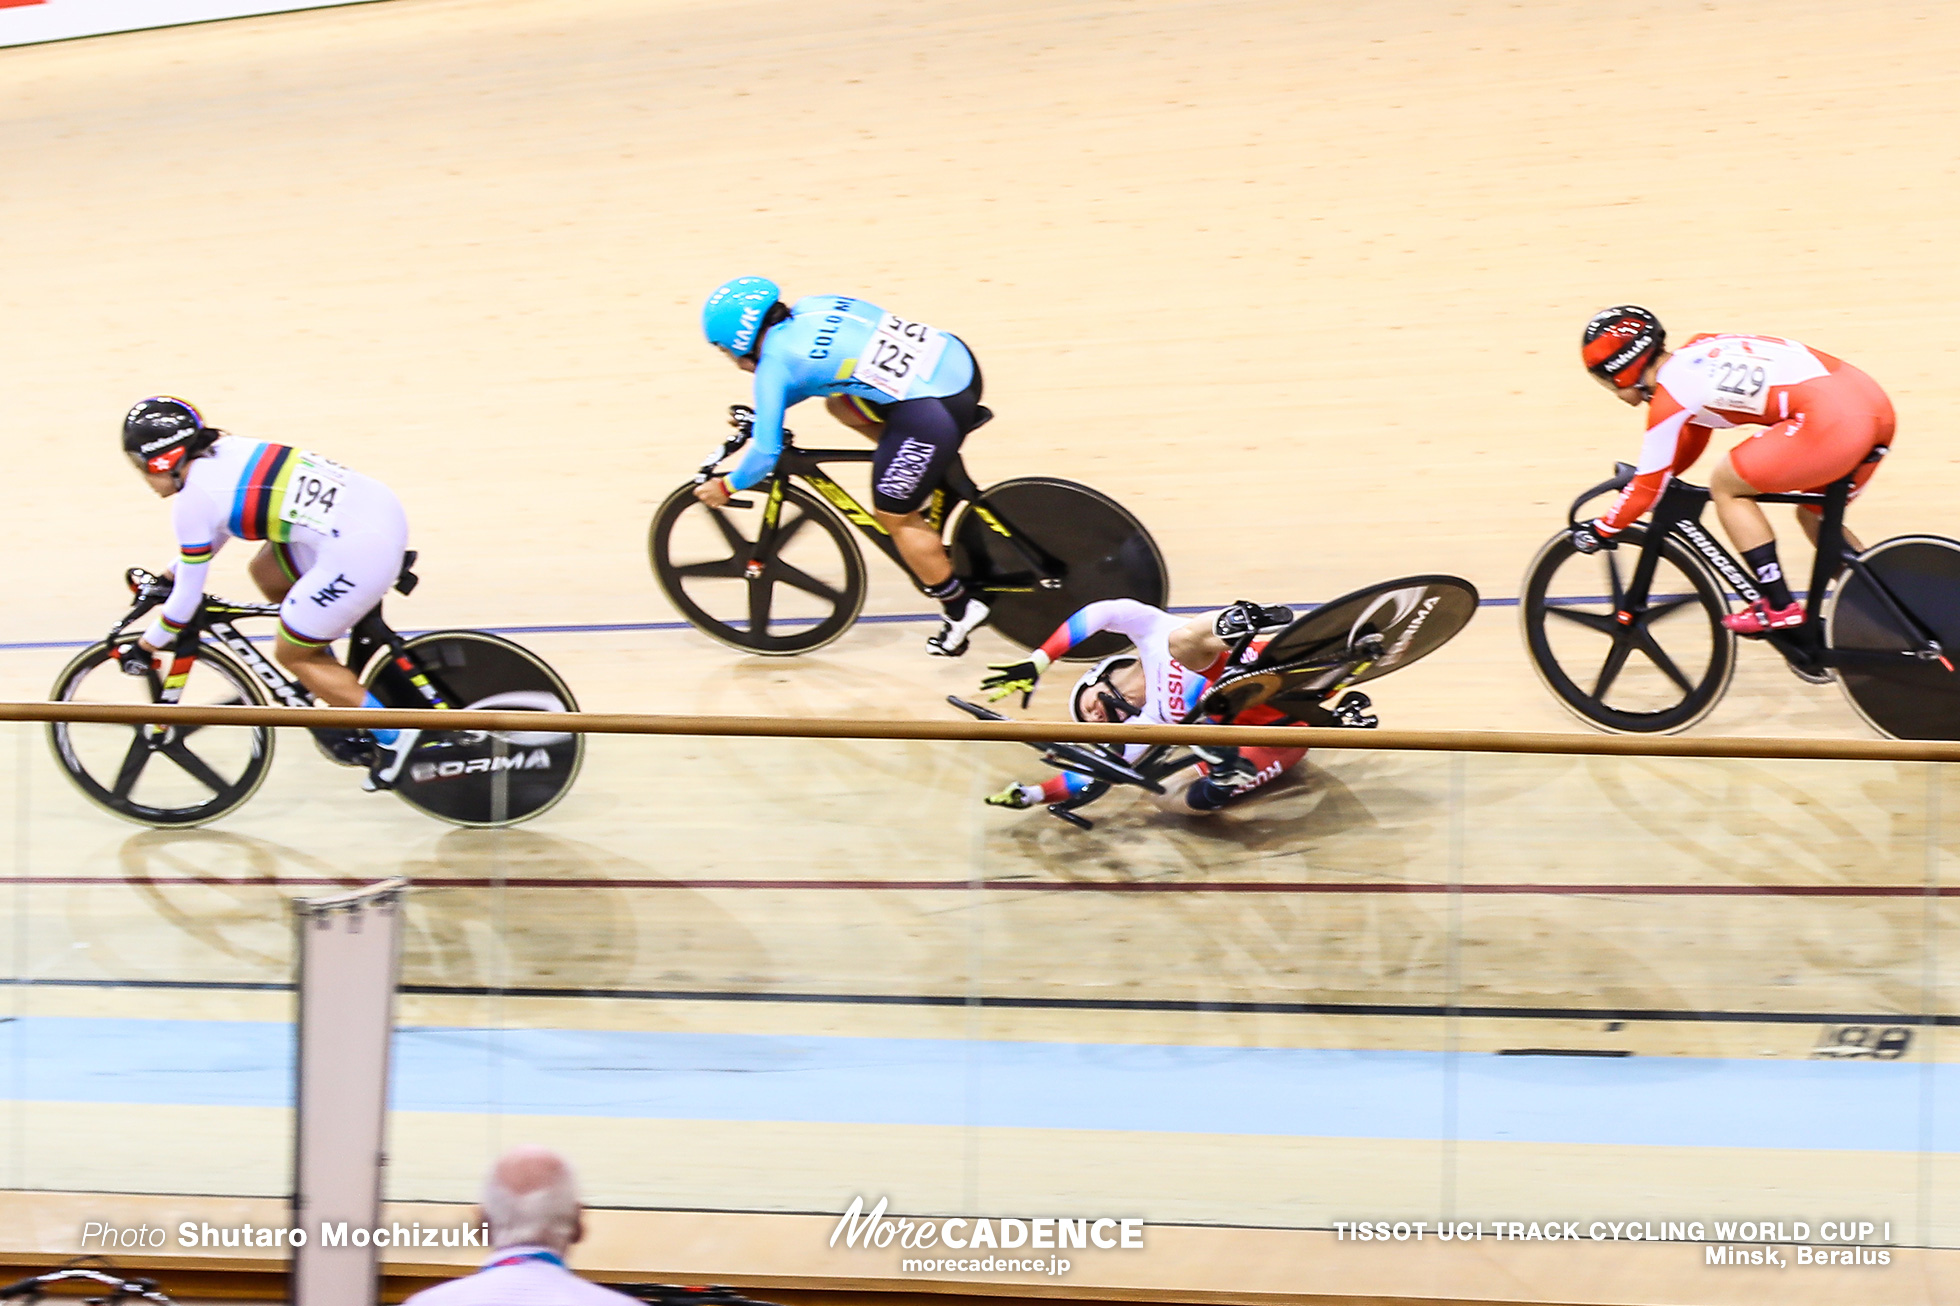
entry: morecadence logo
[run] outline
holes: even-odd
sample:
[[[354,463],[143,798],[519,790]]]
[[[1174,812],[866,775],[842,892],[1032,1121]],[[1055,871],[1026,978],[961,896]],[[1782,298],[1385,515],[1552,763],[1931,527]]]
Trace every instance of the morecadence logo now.
[[[1136,1251],[1144,1249],[1144,1222],[1140,1217],[1086,1216],[950,1217],[923,1219],[888,1216],[889,1198],[881,1197],[868,1211],[863,1196],[854,1197],[834,1228],[828,1246],[860,1250],[940,1251],[940,1256],[904,1259],[902,1273],[1038,1273],[1056,1276],[1067,1273],[1071,1262],[1051,1253],[1069,1250]],[[1023,1251],[1025,1256],[1000,1256],[1008,1251]]]

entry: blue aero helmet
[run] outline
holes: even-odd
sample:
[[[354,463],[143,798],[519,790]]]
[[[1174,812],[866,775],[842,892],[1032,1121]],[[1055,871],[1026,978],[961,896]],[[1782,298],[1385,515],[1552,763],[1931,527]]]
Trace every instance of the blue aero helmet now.
[[[747,356],[754,351],[768,310],[780,300],[780,289],[774,282],[762,277],[744,276],[726,282],[714,290],[705,302],[703,310],[703,329],[708,342],[738,358]]]

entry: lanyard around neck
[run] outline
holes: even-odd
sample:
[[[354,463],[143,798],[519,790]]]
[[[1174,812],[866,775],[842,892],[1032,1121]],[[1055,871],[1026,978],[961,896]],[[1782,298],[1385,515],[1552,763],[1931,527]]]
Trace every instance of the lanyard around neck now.
[[[528,1261],[542,1261],[565,1269],[565,1261],[557,1254],[547,1250],[536,1250],[517,1253],[487,1263],[478,1272]]]

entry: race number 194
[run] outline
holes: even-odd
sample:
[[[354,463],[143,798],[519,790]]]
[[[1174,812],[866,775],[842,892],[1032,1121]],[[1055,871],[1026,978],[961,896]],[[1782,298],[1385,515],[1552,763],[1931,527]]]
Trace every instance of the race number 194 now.
[[[285,522],[323,532],[330,531],[333,516],[346,490],[345,469],[329,460],[302,453],[295,456],[280,516]]]

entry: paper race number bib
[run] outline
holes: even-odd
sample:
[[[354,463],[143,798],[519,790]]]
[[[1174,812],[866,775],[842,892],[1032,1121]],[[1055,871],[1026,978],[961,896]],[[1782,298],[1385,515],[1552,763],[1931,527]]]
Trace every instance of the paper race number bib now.
[[[1773,337],[1720,337],[1698,347],[1703,352],[1696,364],[1710,390],[1705,406],[1720,412],[1744,413],[1757,418],[1767,417],[1773,391],[1829,374],[1815,355],[1797,343]]]
[[[1714,393],[1711,406],[1720,410],[1743,412],[1759,416],[1765,414],[1771,382],[1770,368],[1766,359],[1736,354],[1714,360],[1710,365]]]
[[[922,323],[909,321],[887,312],[870,338],[852,374],[852,380],[871,386],[896,401],[907,399],[915,384],[933,373],[946,346],[947,334]]]
[[[331,533],[334,516],[346,494],[348,470],[342,466],[310,452],[295,451],[280,516],[285,522],[324,533]]]

